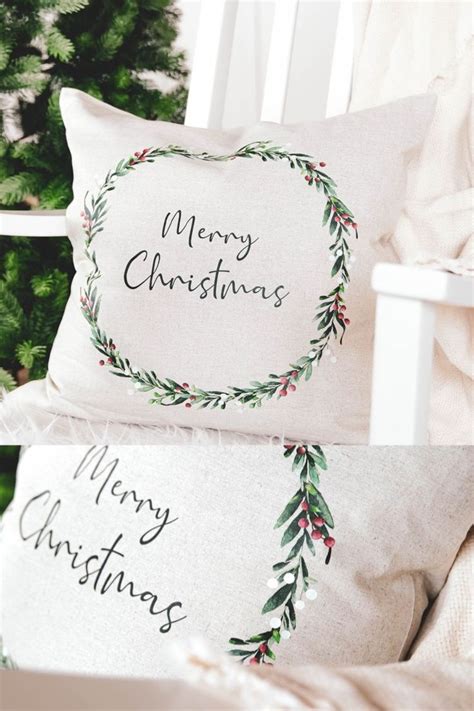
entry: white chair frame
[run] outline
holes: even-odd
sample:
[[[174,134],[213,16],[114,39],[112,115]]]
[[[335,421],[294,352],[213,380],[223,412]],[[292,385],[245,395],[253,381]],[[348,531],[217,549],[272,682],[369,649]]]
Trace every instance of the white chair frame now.
[[[461,307],[473,307],[473,282],[468,278],[428,269],[380,263],[373,272],[372,286],[377,295],[370,432],[370,445],[425,444],[428,439],[428,421],[436,307],[437,303]],[[238,0],[201,0],[200,17],[185,120],[186,125],[207,128],[221,128],[238,4]],[[276,0],[260,120],[279,123],[283,121],[299,0]],[[352,72],[352,5],[350,0],[340,0],[340,4],[332,56],[326,115],[330,116],[346,112],[349,104]],[[0,235],[41,237],[66,235],[65,210],[9,211],[0,211]]]

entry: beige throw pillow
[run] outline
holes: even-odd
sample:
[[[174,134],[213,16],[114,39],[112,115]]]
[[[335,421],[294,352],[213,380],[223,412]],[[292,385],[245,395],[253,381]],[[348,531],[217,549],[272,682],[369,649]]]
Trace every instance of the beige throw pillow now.
[[[254,651],[261,643],[228,645],[230,637],[246,641],[250,636],[269,630],[282,615],[282,604],[261,614],[267,600],[292,582],[274,581],[286,569],[272,570],[273,565],[284,561],[302,532],[313,531],[313,526],[301,527],[288,543],[280,545],[288,525],[307,516],[300,503],[281,527],[273,526],[299,486],[299,471],[290,465],[297,453],[285,458],[280,447],[132,447],[103,448],[40,446],[28,449],[21,460],[14,503],[4,517],[1,547],[1,630],[7,652],[19,668],[152,677],[175,675],[179,667],[171,651],[179,641],[182,655],[194,637],[201,637],[217,650]],[[308,589],[305,593],[300,571],[294,601],[295,629],[289,624],[290,638],[271,645],[277,664],[382,664],[404,659],[430,602],[439,592],[472,521],[471,465],[469,448],[327,447],[327,471],[315,464],[321,476],[319,506],[327,524],[313,525],[323,535],[313,534],[314,557],[305,540],[293,563],[301,552],[307,565]]]
[[[49,363],[47,398],[50,412],[95,420],[198,427],[335,442],[362,443],[367,437],[374,310],[374,298],[369,285],[371,271],[378,258],[376,243],[391,233],[405,198],[406,161],[420,145],[434,109],[432,96],[414,97],[368,111],[290,127],[267,123],[223,133],[140,119],[106,105],[78,91],[65,88],[60,99],[74,169],[74,199],[66,215],[77,273]]]

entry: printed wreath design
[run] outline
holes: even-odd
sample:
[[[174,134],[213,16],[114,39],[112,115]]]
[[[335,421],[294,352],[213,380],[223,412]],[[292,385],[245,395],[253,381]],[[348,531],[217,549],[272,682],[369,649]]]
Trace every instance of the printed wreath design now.
[[[328,530],[334,528],[334,522],[330,510],[319,489],[319,480],[320,470],[327,470],[327,460],[320,446],[314,444],[304,445],[285,444],[284,458],[292,458],[292,471],[299,476],[300,483],[299,488],[287,504],[275,523],[274,529],[286,525],[281,542],[282,549],[293,541],[293,545],[284,560],[273,565],[273,570],[276,576],[268,580],[267,585],[274,590],[262,608],[262,615],[273,613],[273,617],[269,620],[267,629],[244,639],[231,637],[228,642],[234,647],[227,652],[241,662],[251,664],[270,664],[276,660],[275,646],[290,638],[297,625],[297,612],[305,608],[304,596],[308,602],[317,598],[317,592],[313,585],[317,582],[309,573],[308,566],[303,554],[307,552],[314,556],[316,552],[315,543],[322,542],[327,548],[325,563],[329,564],[335,541]]]
[[[80,295],[81,310],[91,329],[91,341],[102,357],[98,365],[108,367],[113,375],[130,379],[136,389],[145,392],[154,391],[149,403],[169,406],[182,404],[187,408],[196,407],[225,408],[229,402],[235,402],[242,406],[261,407],[265,400],[284,397],[295,390],[300,379],[308,381],[313,373],[313,365],[319,363],[332,337],[342,343],[345,331],[350,322],[347,316],[343,295],[350,280],[349,271],[351,252],[346,238],[353,234],[358,237],[354,215],[336,194],[336,184],[330,176],[321,170],[326,164],[322,162],[316,163],[311,156],[301,153],[292,153],[265,140],[251,143],[227,155],[211,155],[206,152],[196,153],[172,144],[165,147],[146,148],[119,162],[114,169],[108,172],[96,195],[86,193],[81,213],[85,242],[85,255],[92,266]],[[180,383],[168,377],[159,377],[153,370],[149,371],[134,366],[117,348],[115,339],[110,337],[98,323],[101,299],[96,282],[100,279],[101,274],[92,245],[98,234],[103,231],[106,218],[108,193],[114,190],[116,181],[134,171],[139,166],[168,156],[180,156],[191,160],[220,161],[257,157],[264,161],[286,161],[292,169],[298,168],[303,176],[308,187],[314,187],[326,197],[322,225],[329,224],[329,235],[334,239],[329,248],[332,262],[331,277],[338,279],[330,294],[320,296],[314,319],[317,323],[318,335],[310,341],[310,350],[283,372],[269,374],[266,380],[252,382],[246,387],[230,386],[223,390],[205,390],[186,382]]]

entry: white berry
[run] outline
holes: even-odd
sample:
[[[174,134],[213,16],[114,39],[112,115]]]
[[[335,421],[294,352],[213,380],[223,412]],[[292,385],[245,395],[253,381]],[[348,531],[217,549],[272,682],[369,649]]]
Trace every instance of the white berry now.
[[[337,361],[337,357],[333,356],[330,358],[330,362],[332,363],[336,363]]]
[[[286,573],[283,579],[285,583],[290,584],[294,583],[295,579],[295,578],[294,574],[290,573]]]
[[[267,586],[272,589],[276,589],[278,586],[278,582],[276,578],[272,578],[267,581]]]
[[[315,600],[317,597],[317,592],[315,589],[309,588],[306,592],[305,594],[308,600]]]
[[[281,625],[281,619],[279,618],[273,617],[275,618],[271,618],[270,623],[271,628],[276,629],[280,627]]]
[[[302,600],[297,600],[295,603],[295,608],[299,610],[300,610],[304,609],[305,605],[304,601]]]
[[[281,638],[285,640],[289,639],[291,636],[291,632],[290,634],[289,630],[282,630],[281,633]]]

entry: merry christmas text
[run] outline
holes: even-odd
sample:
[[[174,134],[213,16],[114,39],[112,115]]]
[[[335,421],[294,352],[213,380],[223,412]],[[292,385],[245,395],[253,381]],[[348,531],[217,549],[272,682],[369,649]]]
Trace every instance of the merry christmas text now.
[[[190,293],[196,293],[200,299],[205,299],[209,296],[217,300],[225,300],[229,295],[246,294],[256,294],[266,301],[271,300],[274,307],[280,307],[283,301],[289,294],[284,285],[270,286],[259,284],[247,284],[229,277],[231,270],[225,267],[223,258],[219,258],[215,268],[211,269],[204,275],[168,275],[162,269],[162,254],[157,250],[152,257],[147,250],[143,249],[135,253],[128,261],[125,267],[123,277],[126,286],[133,290],[143,287],[153,290],[157,285],[173,290],[176,286],[182,286]],[[185,222],[181,210],[177,210],[173,215],[169,212],[164,219],[161,232],[161,239],[183,235],[187,246],[192,250],[200,241],[211,245],[216,243],[225,246],[237,245],[236,262],[241,263],[250,255],[252,248],[260,238],[232,232],[222,232],[218,230],[209,230],[204,227],[196,228],[196,216],[192,215]]]

